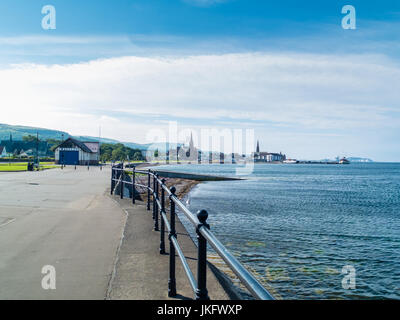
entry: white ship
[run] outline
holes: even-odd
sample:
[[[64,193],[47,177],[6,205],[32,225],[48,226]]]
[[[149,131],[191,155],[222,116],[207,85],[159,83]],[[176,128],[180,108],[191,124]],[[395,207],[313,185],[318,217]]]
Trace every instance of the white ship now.
[[[284,160],[283,163],[288,164],[296,164],[298,161],[294,159],[286,159],[288,160]]]

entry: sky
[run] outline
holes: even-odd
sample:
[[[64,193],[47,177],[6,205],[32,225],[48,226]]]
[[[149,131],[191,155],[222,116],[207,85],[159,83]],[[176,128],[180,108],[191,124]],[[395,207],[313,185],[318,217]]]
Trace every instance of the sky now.
[[[278,1],[256,0],[85,0],[1,0],[0,7],[0,123],[35,126],[67,131],[74,135],[98,135],[101,126],[101,136],[131,142],[148,143],[149,133],[158,128],[167,132],[169,122],[176,121],[179,129],[198,131],[205,128],[226,129],[253,129],[263,151],[286,153],[292,159],[321,159],[339,156],[356,156],[372,158],[377,161],[400,161],[400,1],[340,0],[311,1],[283,0]],[[56,10],[56,30],[42,29],[42,7],[51,4]],[[356,10],[356,30],[342,29],[343,5],[352,5]]]

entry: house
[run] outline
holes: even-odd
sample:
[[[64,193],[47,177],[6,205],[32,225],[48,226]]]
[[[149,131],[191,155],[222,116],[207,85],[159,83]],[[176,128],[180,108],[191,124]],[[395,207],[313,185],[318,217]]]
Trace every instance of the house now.
[[[6,149],[6,147],[4,146],[0,146],[0,158],[3,158],[8,156]]]
[[[82,142],[72,138],[69,138],[55,148],[55,164],[74,165],[98,165],[100,158],[100,146],[99,142]]]
[[[285,159],[286,161],[286,156],[281,153],[273,153],[265,152],[261,152],[257,154],[255,154],[255,159],[256,161],[265,162],[283,162]]]

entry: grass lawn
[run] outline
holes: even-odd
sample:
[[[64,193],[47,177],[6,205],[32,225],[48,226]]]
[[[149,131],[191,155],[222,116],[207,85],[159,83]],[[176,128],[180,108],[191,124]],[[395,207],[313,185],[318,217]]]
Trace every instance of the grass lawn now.
[[[27,162],[20,162],[18,163],[0,163],[0,172],[14,172],[19,171],[24,172],[22,171],[27,171]],[[56,168],[60,166],[55,165],[54,162],[42,162],[44,163],[40,163],[40,170]]]

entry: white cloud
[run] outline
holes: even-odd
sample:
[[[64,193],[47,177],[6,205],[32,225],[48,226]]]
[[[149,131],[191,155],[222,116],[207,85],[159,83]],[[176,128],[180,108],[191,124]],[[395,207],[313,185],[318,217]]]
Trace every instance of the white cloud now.
[[[79,135],[89,134],[96,135],[100,124],[104,136],[134,141],[142,141],[157,117],[187,118],[187,124],[219,120],[248,124],[254,122],[258,127],[264,122],[265,133],[271,131],[271,126],[285,128],[299,132],[306,130],[328,130],[327,134],[345,131],[398,128],[400,123],[399,111],[400,91],[394,89],[394,85],[400,82],[400,67],[384,56],[358,55],[339,56],[329,55],[318,55],[251,53],[163,58],[121,57],[68,65],[18,65],[0,70],[0,94],[1,122],[40,126],[66,130]],[[131,115],[125,119],[122,115]]]

